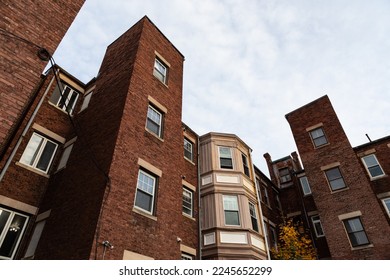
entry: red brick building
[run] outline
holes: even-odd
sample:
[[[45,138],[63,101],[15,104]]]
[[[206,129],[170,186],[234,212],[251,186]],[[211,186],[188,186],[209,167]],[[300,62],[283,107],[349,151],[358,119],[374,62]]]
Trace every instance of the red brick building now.
[[[318,214],[318,220],[313,220],[316,224],[320,223],[327,241],[332,259],[389,259],[390,240],[389,209],[390,186],[388,177],[389,171],[390,142],[388,137],[354,148],[352,148],[332,106],[327,95],[316,100],[286,115],[292,131],[304,168],[304,172],[307,177]]]

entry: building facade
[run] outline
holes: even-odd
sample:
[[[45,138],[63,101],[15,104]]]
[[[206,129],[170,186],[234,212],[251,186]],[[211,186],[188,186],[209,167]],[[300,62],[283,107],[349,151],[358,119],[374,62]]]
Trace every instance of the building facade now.
[[[10,120],[1,124],[4,137],[1,141],[4,156],[1,160],[0,187],[0,259],[219,259],[270,259],[270,248],[277,249],[278,227],[286,219],[292,218],[302,230],[312,237],[320,259],[389,259],[390,184],[388,175],[390,171],[390,138],[386,137],[354,148],[350,145],[327,96],[323,97],[287,115],[301,159],[296,152],[274,161],[268,153],[264,155],[270,174],[270,179],[253,164],[251,148],[235,134],[211,132],[200,136],[182,121],[183,56],[146,15],[108,47],[97,77],[85,84],[56,64],[30,84],[37,84],[31,99],[25,98],[28,106],[21,105],[11,94],[6,97],[23,107],[23,113],[14,114],[1,108],[0,112]],[[16,77],[23,77],[23,71],[30,68],[36,72],[43,71],[19,60],[22,71],[12,70]],[[63,14],[67,25],[82,1]],[[6,8],[12,10],[12,5],[7,3]]]

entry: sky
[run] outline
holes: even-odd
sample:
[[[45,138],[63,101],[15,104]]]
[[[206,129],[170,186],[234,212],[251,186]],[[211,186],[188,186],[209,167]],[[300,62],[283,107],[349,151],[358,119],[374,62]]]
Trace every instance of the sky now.
[[[253,161],[265,174],[269,174],[262,154],[269,152],[273,160],[287,156],[297,150],[289,125],[285,118],[286,114],[324,95],[328,95],[348,137],[353,147],[369,142],[365,133],[373,140],[390,135],[390,1],[384,0],[356,1],[344,0],[287,0],[283,1],[259,0],[87,0],[53,56],[57,64],[85,83],[97,75],[107,46],[146,14],[185,57],[183,84],[183,122],[200,135],[210,132],[234,133],[252,148]]]

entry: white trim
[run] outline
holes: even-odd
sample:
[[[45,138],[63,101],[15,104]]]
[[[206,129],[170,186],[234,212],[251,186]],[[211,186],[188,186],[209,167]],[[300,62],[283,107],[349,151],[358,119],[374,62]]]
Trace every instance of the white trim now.
[[[377,158],[375,154],[369,154],[362,157],[361,158],[361,159],[366,170],[370,178],[371,179],[375,179],[386,176],[386,175]],[[370,167],[372,167],[379,166],[380,170],[381,170],[382,174],[376,176],[372,176],[372,175],[367,164],[365,160],[365,158],[371,157],[372,156],[373,156],[376,162],[376,165]]]
[[[63,137],[51,131],[36,123],[34,123],[32,127],[35,130],[42,133],[43,134],[50,138],[51,138],[56,141],[62,144],[63,144],[66,142],[66,138]]]
[[[338,216],[339,220],[341,221],[346,219],[350,219],[355,217],[362,216],[362,212],[359,210],[357,211],[351,212],[339,215]]]
[[[311,131],[318,128],[323,127],[323,123],[321,122],[317,124],[309,127],[307,128],[306,129],[307,132]]]

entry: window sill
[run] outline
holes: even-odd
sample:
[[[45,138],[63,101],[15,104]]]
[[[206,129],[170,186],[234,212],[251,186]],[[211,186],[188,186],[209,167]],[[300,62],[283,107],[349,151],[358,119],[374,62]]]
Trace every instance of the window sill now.
[[[167,83],[164,82],[153,74],[153,76],[156,80],[167,88],[168,88],[168,87]]]
[[[50,174],[49,176],[48,174],[44,172],[27,165],[24,164],[20,162],[19,162],[14,163],[18,166],[19,166],[30,171],[47,178],[50,178]]]
[[[195,162],[193,162],[193,161],[189,159],[184,156],[184,159],[190,163],[195,166]]]
[[[370,181],[374,181],[379,180],[385,178],[389,177],[387,176],[389,175],[385,174],[383,175],[382,175],[374,177],[370,177]]]
[[[164,139],[163,139],[155,134],[155,133],[151,131],[147,128],[145,126],[145,131],[149,134],[156,138],[157,139],[162,142],[164,142]]]
[[[189,214],[182,213],[183,216],[191,220],[196,221],[196,219],[191,216],[187,215]]]
[[[157,217],[152,215],[151,214],[146,212],[142,209],[138,208],[139,207],[134,206],[132,210],[134,212],[148,218],[152,220],[157,221]]]
[[[336,194],[344,191],[349,190],[349,187],[347,187],[340,189],[336,190],[332,191],[334,190],[331,190],[331,194]]]
[[[352,247],[351,249],[352,251],[365,249],[372,248],[375,246],[372,244],[366,244],[368,245],[364,245],[357,247]]]
[[[69,114],[68,113],[68,112],[60,108],[56,105],[49,101],[48,103],[53,107],[59,111],[67,115],[71,115],[69,116],[73,117],[73,112]]]

